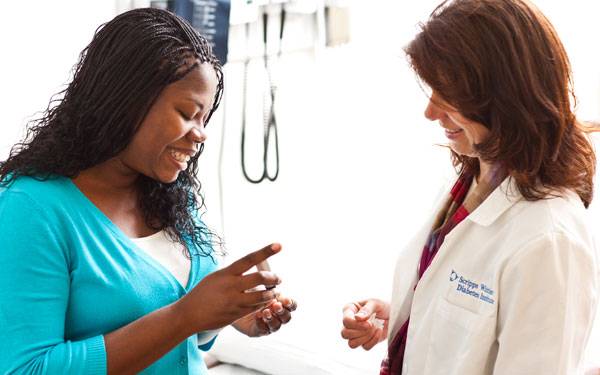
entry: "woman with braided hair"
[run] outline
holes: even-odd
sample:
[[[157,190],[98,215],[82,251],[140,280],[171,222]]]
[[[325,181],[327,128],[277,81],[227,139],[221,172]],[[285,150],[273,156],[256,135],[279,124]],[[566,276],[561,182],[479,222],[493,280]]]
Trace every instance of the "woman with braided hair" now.
[[[267,288],[282,282],[277,275],[267,271],[247,273],[249,269],[282,249],[275,243],[246,256],[218,271],[213,245],[221,243],[201,220],[200,182],[197,177],[197,163],[206,139],[205,127],[222,99],[223,79],[221,68],[208,43],[187,22],[166,10],[138,9],[121,14],[98,29],[92,41],[81,55],[72,80],[60,99],[52,101],[44,115],[29,127],[26,139],[12,149],[8,158],[0,166],[0,374],[115,374],[141,372],[152,374],[203,374],[207,372],[199,349],[206,350],[214,343],[215,330],[230,324],[250,337],[272,333],[289,321],[296,303]]]
[[[424,116],[444,128],[454,164],[459,173],[453,186],[448,189],[429,220],[400,255],[396,268],[391,304],[374,298],[345,305],[342,334],[351,348],[363,347],[368,350],[387,338],[387,357],[382,363],[380,373],[399,375],[457,374],[464,375],[501,374],[579,374],[582,369],[584,350],[590,333],[598,296],[598,262],[585,211],[592,199],[595,156],[586,132],[591,129],[576,120],[572,110],[571,72],[567,55],[552,25],[538,9],[527,0],[448,0],[438,6],[406,49],[411,66],[431,94]]]

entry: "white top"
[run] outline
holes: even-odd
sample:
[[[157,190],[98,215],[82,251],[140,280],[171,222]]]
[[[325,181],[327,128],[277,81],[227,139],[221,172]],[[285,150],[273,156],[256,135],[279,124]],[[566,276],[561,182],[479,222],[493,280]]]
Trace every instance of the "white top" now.
[[[166,269],[174,276],[184,289],[187,285],[191,268],[191,260],[187,257],[187,253],[183,245],[178,242],[172,241],[164,230],[156,233],[150,236],[139,238],[131,238],[132,241],[141,249],[149,255]],[[197,333],[198,345],[209,343],[218,333],[220,329],[205,331]]]
[[[130,238],[138,247],[144,251],[165,268],[178,280],[182,287],[186,287],[188,282],[191,266],[191,262],[184,247],[181,243],[172,241],[163,230],[149,236],[140,238]]]
[[[511,179],[506,179],[479,207],[451,231],[415,289],[419,259],[433,220],[447,196],[443,197],[429,221],[399,257],[394,278],[388,341],[392,339],[411,313],[402,374],[407,375],[454,374],[468,375],[505,374],[581,374],[585,346],[589,338],[598,298],[598,256],[586,220],[587,214],[578,196],[572,192],[566,192],[564,197],[531,202],[523,199]]]

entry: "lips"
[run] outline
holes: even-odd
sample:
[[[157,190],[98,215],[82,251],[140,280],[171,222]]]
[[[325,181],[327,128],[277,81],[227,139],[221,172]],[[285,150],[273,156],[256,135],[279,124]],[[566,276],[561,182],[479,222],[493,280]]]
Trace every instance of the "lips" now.
[[[461,134],[463,131],[463,129],[458,129],[452,130],[445,128],[445,134],[447,138],[453,140],[461,136]]]
[[[188,168],[188,164],[191,159],[196,155],[196,150],[192,149],[188,149],[168,147],[166,151],[172,161],[177,167],[180,170],[184,170]]]
[[[188,163],[191,158],[190,156],[178,151],[171,149],[169,152],[172,157],[179,162],[184,163]]]
[[[196,149],[195,149],[169,147],[168,146],[168,151],[171,156],[176,160],[183,163],[187,162],[196,155],[197,151]]]

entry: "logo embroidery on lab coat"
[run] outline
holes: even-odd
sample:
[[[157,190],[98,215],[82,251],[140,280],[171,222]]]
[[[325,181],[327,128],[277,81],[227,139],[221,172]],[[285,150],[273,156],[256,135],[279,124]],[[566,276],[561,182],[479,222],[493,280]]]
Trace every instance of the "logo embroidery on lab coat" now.
[[[495,304],[494,295],[494,291],[486,285],[482,283],[475,282],[460,275],[453,269],[449,277],[449,281],[457,284],[456,291],[490,304]]]

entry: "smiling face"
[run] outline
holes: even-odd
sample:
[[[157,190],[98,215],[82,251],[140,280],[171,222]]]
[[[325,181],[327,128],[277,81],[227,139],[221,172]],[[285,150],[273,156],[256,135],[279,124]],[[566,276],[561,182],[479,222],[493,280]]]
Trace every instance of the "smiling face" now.
[[[479,157],[473,145],[483,142],[486,139],[490,132],[488,128],[477,122],[467,119],[443,99],[434,91],[425,112],[425,117],[432,121],[438,121],[441,126],[445,129],[445,134],[449,141],[449,147],[459,155],[474,157]]]
[[[181,79],[169,85],[163,90],[150,109],[130,143],[119,156],[120,161],[127,167],[134,171],[145,175],[160,182],[169,183],[176,180],[180,172],[186,169],[189,161],[198,152],[200,145],[206,140],[205,127],[206,121],[212,108],[217,88],[218,80],[213,66],[208,63],[203,63],[191,71]]]

